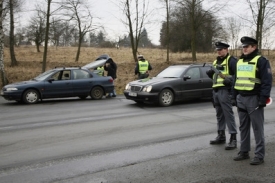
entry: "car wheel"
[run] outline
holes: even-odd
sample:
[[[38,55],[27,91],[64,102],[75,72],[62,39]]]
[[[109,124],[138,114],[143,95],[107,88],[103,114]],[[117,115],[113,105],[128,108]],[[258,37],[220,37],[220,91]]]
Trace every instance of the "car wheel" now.
[[[102,98],[104,94],[104,92],[102,88],[98,86],[94,87],[91,91],[90,95],[92,99],[96,99],[97,100]]]
[[[87,98],[89,96],[83,96],[85,95],[81,96],[78,96],[79,98],[83,100]]]
[[[36,90],[30,89],[26,91],[25,91],[23,95],[23,99],[24,103],[30,104],[34,104],[38,102],[39,98],[39,94]]]
[[[174,93],[169,89],[165,89],[161,91],[159,95],[159,105],[161,106],[165,106],[163,107],[169,106],[173,103],[174,99]]]

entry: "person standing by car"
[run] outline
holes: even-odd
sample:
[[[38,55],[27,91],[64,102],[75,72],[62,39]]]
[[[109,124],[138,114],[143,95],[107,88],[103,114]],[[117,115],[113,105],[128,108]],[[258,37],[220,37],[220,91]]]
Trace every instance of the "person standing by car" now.
[[[112,58],[107,58],[109,59],[105,62],[104,69],[104,70],[108,72],[107,75],[107,76],[111,76],[113,79],[114,85],[115,83],[115,81],[117,77],[116,71],[117,73],[117,65],[113,60]],[[106,97],[108,98],[112,97],[116,97],[116,93],[115,88],[114,88],[113,92],[108,94]]]
[[[214,71],[213,68],[207,71],[206,74],[214,81],[212,86],[213,90],[213,104],[215,108],[216,112],[218,135],[215,139],[210,141],[210,144],[222,144],[226,142],[226,138],[225,131],[227,124],[229,134],[231,135],[230,138],[229,143],[225,146],[225,150],[231,150],[237,148],[237,140],[236,136],[237,132],[234,114],[231,103],[232,76],[234,73],[232,69],[235,68],[237,60],[235,57],[229,55],[228,47],[231,45],[221,42],[216,42],[215,44],[217,53],[218,55],[216,59],[213,63]]]
[[[98,67],[94,70],[97,70],[97,74],[100,76],[104,76],[104,65]]]
[[[266,101],[269,99],[272,85],[272,76],[271,67],[269,61],[264,57],[259,54],[257,46],[258,42],[256,39],[249,37],[241,37],[242,49],[243,53],[237,63],[236,68],[236,72],[235,76],[232,103],[233,106],[237,106],[240,123],[240,134],[241,144],[240,151],[234,159],[236,161],[244,160],[249,158],[249,151],[251,150],[250,141],[250,129],[252,123],[252,127],[254,134],[255,142],[255,152],[254,150],[255,157],[251,160],[250,165],[258,165],[264,163],[265,151],[264,124],[264,108],[266,105]]]
[[[139,55],[138,57],[138,61],[135,68],[135,74],[136,76],[138,73],[138,78],[141,79],[148,78],[149,76],[149,70],[152,70],[152,66],[150,65],[149,61],[145,60],[146,59],[142,56],[144,55]]]

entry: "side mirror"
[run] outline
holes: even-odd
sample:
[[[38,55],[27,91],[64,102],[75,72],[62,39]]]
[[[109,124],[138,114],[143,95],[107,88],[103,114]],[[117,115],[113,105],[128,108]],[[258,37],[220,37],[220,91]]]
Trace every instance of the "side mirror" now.
[[[184,74],[183,80],[186,81],[187,79],[191,79],[191,76],[185,75]]]
[[[50,83],[52,83],[52,81],[56,80],[53,78],[51,78],[47,81]]]

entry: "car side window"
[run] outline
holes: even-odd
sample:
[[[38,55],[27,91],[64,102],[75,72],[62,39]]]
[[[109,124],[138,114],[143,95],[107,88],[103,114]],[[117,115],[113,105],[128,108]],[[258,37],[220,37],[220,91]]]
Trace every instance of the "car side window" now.
[[[201,67],[202,73],[203,78],[209,78],[206,73],[207,71],[211,69],[211,67],[205,66],[206,67]]]
[[[83,79],[90,78],[90,75],[87,71],[78,69],[79,70],[73,70],[73,75],[74,77],[72,78],[77,79]]]
[[[187,71],[185,75],[192,77],[190,78],[193,79],[199,79],[200,77],[200,71],[198,67],[194,68],[191,68]]]
[[[61,80],[70,80],[70,70],[64,70],[62,74]]]
[[[61,72],[59,72],[61,71],[57,72],[51,76],[51,79],[54,79],[55,81],[59,80]]]

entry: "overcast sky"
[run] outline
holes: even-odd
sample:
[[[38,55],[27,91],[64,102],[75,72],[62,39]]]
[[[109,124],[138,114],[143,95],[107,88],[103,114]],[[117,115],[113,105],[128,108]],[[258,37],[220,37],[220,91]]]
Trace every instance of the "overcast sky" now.
[[[125,19],[125,15],[123,15],[122,11],[118,4],[121,0],[86,0],[90,5],[90,9],[94,18],[94,22],[98,24],[104,25],[107,38],[113,41],[118,41],[118,38],[124,35],[128,35],[128,30],[125,26],[121,21],[121,19]],[[224,27],[228,22],[228,18],[235,17],[242,21],[241,18],[246,18],[251,20],[251,11],[248,5],[246,0],[222,1],[207,0],[203,2],[205,7],[212,7],[214,3],[215,5],[218,3],[222,4],[227,3],[227,5],[222,9],[216,10],[215,14],[219,19],[223,21]],[[161,24],[165,19],[166,15],[164,5],[160,0],[149,0],[149,11],[151,12],[150,17],[150,23],[145,25],[149,38],[153,43],[159,45],[160,34]],[[36,4],[45,4],[45,10],[46,8],[45,0],[24,0],[24,8],[27,13],[20,17],[22,24],[28,20],[32,14]],[[255,26],[251,27],[251,26],[242,26],[242,30],[239,37],[250,35],[253,31],[257,30]],[[263,39],[270,39],[275,40],[273,34],[268,37]]]
[[[93,16],[97,18],[94,18],[94,23],[104,25],[106,33],[109,39],[113,41],[118,41],[119,36],[127,35],[128,31],[124,24],[121,21],[121,19],[125,19],[125,15],[123,15],[122,10],[118,6],[119,0],[86,0],[89,2],[91,11]],[[160,3],[160,0],[149,0],[150,6],[149,5],[151,14],[150,17],[151,21],[150,24],[144,25],[148,33],[149,39],[155,44],[159,45],[161,22],[165,19],[165,15],[164,4]],[[23,26],[26,21],[30,19],[30,17],[34,12],[35,4],[40,3],[45,3],[45,0],[25,0],[24,7],[25,12],[24,15],[20,17]],[[46,9],[46,4],[45,7]]]

